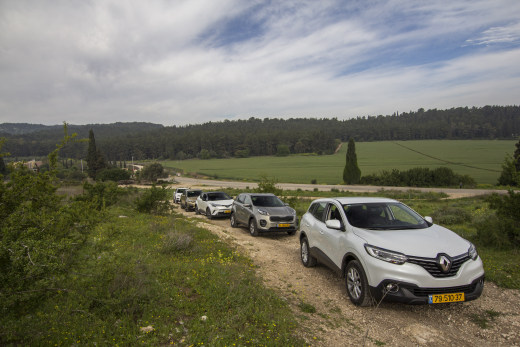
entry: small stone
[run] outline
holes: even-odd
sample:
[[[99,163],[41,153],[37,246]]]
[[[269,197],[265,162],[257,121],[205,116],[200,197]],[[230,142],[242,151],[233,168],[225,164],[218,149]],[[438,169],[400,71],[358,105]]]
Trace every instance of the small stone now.
[[[202,315],[201,319],[200,317],[201,321],[206,321],[207,320],[207,316],[204,315],[203,317]]]

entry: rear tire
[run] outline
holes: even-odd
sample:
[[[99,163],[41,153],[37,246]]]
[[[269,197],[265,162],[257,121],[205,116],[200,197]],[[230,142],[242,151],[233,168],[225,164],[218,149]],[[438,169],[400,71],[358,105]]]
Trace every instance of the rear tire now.
[[[310,254],[310,250],[307,238],[303,237],[300,242],[300,252],[302,264],[306,267],[313,267],[317,264],[317,259]]]
[[[289,235],[293,235],[297,232],[294,230],[292,231],[288,231],[287,234]]]
[[[345,276],[346,286],[347,292],[353,304],[357,306],[368,306],[372,304],[373,300],[371,296],[366,275],[363,268],[360,263],[356,260],[352,260],[347,264]]]
[[[253,218],[251,218],[249,222],[249,228],[250,234],[254,237],[258,236],[258,231],[256,223],[256,220]]]

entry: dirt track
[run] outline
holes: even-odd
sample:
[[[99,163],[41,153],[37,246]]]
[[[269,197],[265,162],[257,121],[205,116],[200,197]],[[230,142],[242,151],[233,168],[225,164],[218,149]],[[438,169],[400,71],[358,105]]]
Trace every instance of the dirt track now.
[[[291,236],[284,234],[262,234],[258,237],[252,237],[245,228],[230,228],[229,219],[209,220],[192,212],[186,212],[179,208],[175,210],[185,215],[200,220],[199,225],[210,230],[223,239],[243,249],[253,260],[258,267],[258,272],[267,286],[276,290],[290,305],[298,318],[302,336],[309,344],[319,346],[375,346],[383,343],[387,346],[520,346],[520,292],[516,290],[507,290],[499,288],[490,282],[486,283],[483,296],[477,300],[469,302],[435,306],[431,305],[413,306],[389,303],[382,303],[377,307],[359,308],[350,303],[343,280],[335,275],[331,270],[319,264],[314,268],[305,268],[300,262],[298,234]],[[302,302],[316,307],[316,313],[303,313],[299,306]],[[488,327],[484,329],[478,326],[476,322],[478,318],[487,320]]]

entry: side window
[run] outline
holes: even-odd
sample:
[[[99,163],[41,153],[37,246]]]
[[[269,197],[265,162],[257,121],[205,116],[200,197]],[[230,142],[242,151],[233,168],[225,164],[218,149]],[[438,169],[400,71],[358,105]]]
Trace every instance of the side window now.
[[[252,205],[251,197],[249,196],[245,196],[244,203],[246,204],[250,204]]]
[[[240,194],[237,198],[237,200],[238,202],[243,204],[244,202],[245,195],[244,194]]]
[[[315,204],[317,205],[316,206],[311,213],[312,213],[315,218],[321,221],[325,220],[324,219],[324,213],[326,209],[327,203],[325,202],[319,202]]]
[[[336,205],[332,204],[329,204],[329,208],[327,213],[327,217],[326,220],[339,220],[341,223],[342,221],[342,220],[340,212]]]

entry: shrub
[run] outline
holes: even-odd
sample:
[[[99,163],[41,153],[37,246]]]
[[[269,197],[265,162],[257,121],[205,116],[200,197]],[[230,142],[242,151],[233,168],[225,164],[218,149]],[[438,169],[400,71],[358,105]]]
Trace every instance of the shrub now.
[[[193,237],[187,234],[170,231],[164,236],[163,243],[161,249],[161,253],[172,253],[185,250],[190,248],[193,242]]]
[[[494,194],[486,199],[490,203],[490,208],[496,212],[476,224],[477,230],[477,234],[476,239],[480,242],[489,246],[500,249],[508,249],[520,247],[520,194],[510,190],[507,196],[501,196]]]
[[[130,173],[126,170],[125,170],[118,168],[111,168],[109,169],[104,169],[97,173],[96,178],[97,179],[103,181],[112,181],[116,182],[130,179]]]
[[[461,208],[447,206],[443,206],[432,214],[432,217],[436,223],[447,225],[461,224],[467,222],[471,222],[471,213]]]
[[[149,189],[148,189],[140,196],[135,200],[135,207],[137,211],[146,213],[159,214],[157,215],[169,213],[170,207],[169,196],[171,195],[165,187],[158,188],[154,185]]]
[[[106,182],[97,182],[93,185],[87,182],[84,183],[83,188],[85,192],[84,194],[76,198],[77,201],[84,201],[88,202],[96,209],[100,211],[106,207],[113,205],[118,202],[121,196],[125,194],[125,191],[121,188],[118,187],[116,183],[112,181]]]

